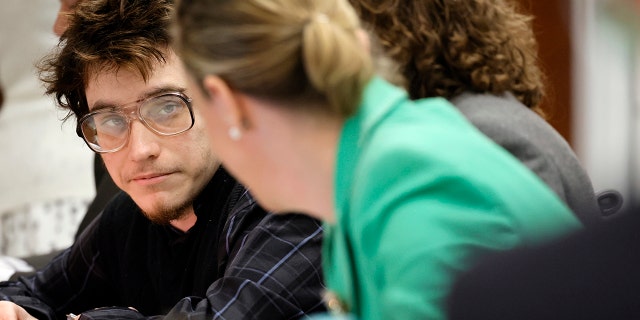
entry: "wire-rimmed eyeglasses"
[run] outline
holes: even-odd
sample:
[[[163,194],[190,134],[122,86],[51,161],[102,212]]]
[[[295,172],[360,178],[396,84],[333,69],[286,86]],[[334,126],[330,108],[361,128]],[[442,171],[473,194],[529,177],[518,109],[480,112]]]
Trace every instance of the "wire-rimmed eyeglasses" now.
[[[92,150],[99,153],[112,153],[121,150],[127,143],[131,128],[132,120],[138,120],[151,131],[162,136],[178,135],[192,128],[194,124],[194,117],[190,98],[179,92],[170,92],[147,98],[137,102],[137,107],[124,108],[110,107],[91,112],[79,119],[76,131],[78,136],[82,137]]]

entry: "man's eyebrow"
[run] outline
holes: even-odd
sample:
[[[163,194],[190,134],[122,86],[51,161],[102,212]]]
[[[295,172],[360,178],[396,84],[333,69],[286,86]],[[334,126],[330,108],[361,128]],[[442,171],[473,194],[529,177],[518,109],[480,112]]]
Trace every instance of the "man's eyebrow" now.
[[[124,104],[124,105],[128,105],[133,103],[137,103],[151,97],[168,93],[176,92],[183,93],[186,91],[186,88],[178,86],[164,86],[160,87],[153,88],[143,93],[139,97],[136,101],[129,102]],[[92,108],[90,108],[91,112],[97,111],[103,109],[114,109],[122,106],[122,105],[118,105],[111,102],[99,100],[93,104]]]
[[[145,92],[141,95],[137,101],[138,102],[148,98],[151,97],[167,93],[178,92],[183,94],[185,90],[186,92],[186,88],[178,86],[168,85],[167,86],[157,87]]]

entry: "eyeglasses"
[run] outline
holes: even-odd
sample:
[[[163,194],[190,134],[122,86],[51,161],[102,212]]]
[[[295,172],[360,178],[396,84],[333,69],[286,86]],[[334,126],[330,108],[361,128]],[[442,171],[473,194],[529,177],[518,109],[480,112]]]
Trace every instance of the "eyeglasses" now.
[[[102,109],[88,114],[79,119],[76,131],[78,136],[82,137],[90,148],[97,153],[111,153],[119,151],[126,145],[131,129],[132,120],[138,120],[151,131],[162,136],[178,135],[192,128],[194,124],[194,117],[190,98],[180,92],[172,92],[155,96],[139,101],[137,108],[118,108],[114,107]]]

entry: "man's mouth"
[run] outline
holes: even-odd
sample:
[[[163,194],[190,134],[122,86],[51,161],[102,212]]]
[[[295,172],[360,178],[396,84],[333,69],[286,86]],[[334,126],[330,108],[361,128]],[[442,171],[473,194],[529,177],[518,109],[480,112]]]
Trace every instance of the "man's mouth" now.
[[[144,185],[151,185],[163,182],[164,181],[173,173],[171,172],[154,172],[150,173],[145,173],[136,175],[130,180],[133,182],[137,184]]]

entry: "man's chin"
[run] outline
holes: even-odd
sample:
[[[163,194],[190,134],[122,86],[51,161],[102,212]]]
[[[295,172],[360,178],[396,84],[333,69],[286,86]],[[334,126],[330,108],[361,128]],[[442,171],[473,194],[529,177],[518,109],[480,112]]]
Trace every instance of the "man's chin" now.
[[[157,208],[150,210],[141,210],[147,219],[149,219],[152,223],[162,225],[168,225],[171,221],[180,219],[185,217],[188,213],[191,206],[191,202],[187,205],[173,207],[169,207]]]
[[[193,201],[190,199],[180,202],[176,202],[177,198],[175,196],[170,199],[164,199],[157,197],[147,197],[143,203],[136,202],[145,216],[151,221],[156,224],[165,225],[170,223],[170,221],[185,217],[191,210]]]
[[[133,190],[131,197],[146,217],[154,223],[162,225],[169,224],[170,221],[182,218],[192,211],[193,198],[183,191],[175,188],[171,190],[166,190],[151,192],[147,192],[150,190],[146,190],[137,193]]]

